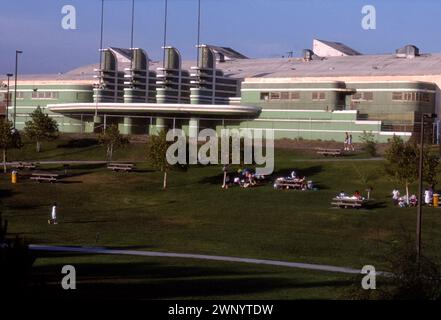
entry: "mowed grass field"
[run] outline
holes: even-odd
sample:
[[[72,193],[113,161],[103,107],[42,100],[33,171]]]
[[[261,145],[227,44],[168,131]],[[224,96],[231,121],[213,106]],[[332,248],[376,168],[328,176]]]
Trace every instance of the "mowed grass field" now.
[[[2,217],[9,219],[9,233],[21,235],[30,243],[41,244],[108,247],[126,249],[232,256],[323,264],[359,268],[370,263],[380,270],[386,267],[385,258],[393,246],[415,232],[416,208],[401,209],[392,206],[390,196],[394,183],[384,175],[384,161],[362,160],[365,155],[325,159],[304,151],[281,149],[276,151],[274,176],[286,176],[293,168],[319,186],[317,191],[300,191],[274,190],[271,183],[261,187],[246,189],[236,187],[225,190],[221,189],[222,175],[221,166],[191,167],[186,171],[173,171],[169,173],[168,190],[162,191],[162,174],[153,170],[144,162],[137,163],[137,172],[115,173],[100,165],[73,165],[69,170],[69,176],[57,184],[39,184],[24,179],[15,185],[10,184],[10,175],[2,175],[0,179]],[[78,290],[66,298],[90,297],[155,299],[184,298],[188,299],[205,298],[286,299],[319,298],[327,299],[350,298],[348,290],[355,281],[354,276],[296,269],[208,261],[92,255],[44,255],[35,260],[35,275],[50,284],[47,294],[63,294],[59,285],[62,265],[71,264],[77,266]],[[10,160],[103,160],[105,152],[103,147],[91,143],[63,140],[44,145],[44,150],[40,155],[32,152],[33,145],[26,145],[24,149],[10,154]],[[424,208],[423,233],[424,253],[437,261],[441,261],[438,250],[441,246],[441,208]],[[365,194],[366,180],[374,189],[371,196],[376,202],[372,208],[359,210],[330,208],[331,199],[342,190],[351,193],[358,189]],[[145,145],[132,143],[126,149],[117,151],[115,160],[143,161],[145,154]],[[58,202],[59,225],[48,225],[51,202]],[[62,165],[47,165],[42,168],[52,172],[63,172]]]

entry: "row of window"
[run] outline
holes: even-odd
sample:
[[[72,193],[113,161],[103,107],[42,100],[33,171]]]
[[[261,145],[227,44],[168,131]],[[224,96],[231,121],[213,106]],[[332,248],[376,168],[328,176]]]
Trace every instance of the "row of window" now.
[[[431,101],[430,94],[425,92],[393,92],[392,96],[392,100],[395,101],[406,101],[419,102],[423,102],[430,103]]]
[[[392,95],[392,100],[395,101],[400,101],[421,102],[429,103],[431,102],[430,95],[429,93],[421,92],[393,92]],[[352,101],[358,102],[359,101],[373,101],[374,96],[373,92],[358,92],[353,95],[352,96]]]
[[[53,92],[47,91],[45,92],[36,91],[32,92],[32,99],[43,99],[47,100],[52,99],[58,99],[59,95],[58,92]]]
[[[430,93],[422,92],[392,92],[392,101],[406,101],[431,103]],[[260,96],[260,100],[267,101],[296,101],[300,100],[300,92],[261,92]],[[352,95],[352,101],[356,102],[367,101],[373,101],[374,97],[374,92],[358,92]],[[318,92],[311,92],[311,97],[313,101],[322,101],[326,100],[326,92]]]
[[[352,101],[373,101],[373,92],[358,92],[354,94],[352,96]]]
[[[38,92],[32,92],[32,99],[44,99],[49,100],[56,99],[60,98],[58,92],[40,92],[36,91]],[[19,91],[17,93],[17,99],[23,99],[25,98],[24,93],[25,92]],[[14,98],[14,92],[10,90],[9,95],[9,101],[12,101]],[[0,95],[0,99],[2,96],[5,101],[6,99],[8,94],[4,93]]]
[[[300,92],[261,92],[260,96],[260,100],[267,101],[295,101],[300,100]],[[311,96],[313,101],[321,101],[326,100],[326,93],[324,92],[312,92]]]

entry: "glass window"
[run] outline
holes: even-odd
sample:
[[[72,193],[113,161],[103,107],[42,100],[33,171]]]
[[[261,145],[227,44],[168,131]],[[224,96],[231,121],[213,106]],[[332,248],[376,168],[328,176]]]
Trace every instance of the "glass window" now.
[[[281,98],[281,93],[279,92],[271,92],[270,95],[270,100],[280,100]]]
[[[288,92],[282,92],[281,95],[281,100],[290,100],[290,93]]]
[[[300,98],[300,93],[298,92],[291,92],[291,100],[299,100]]]
[[[393,92],[392,95],[392,100],[395,101],[399,101],[403,100],[403,93],[401,92]]]
[[[363,97],[365,101],[372,101],[373,99],[373,92],[364,92]]]
[[[269,92],[261,92],[260,96],[260,100],[268,101],[269,99]]]
[[[313,92],[312,95],[312,100],[317,101],[321,101],[326,99],[326,93],[324,92]]]

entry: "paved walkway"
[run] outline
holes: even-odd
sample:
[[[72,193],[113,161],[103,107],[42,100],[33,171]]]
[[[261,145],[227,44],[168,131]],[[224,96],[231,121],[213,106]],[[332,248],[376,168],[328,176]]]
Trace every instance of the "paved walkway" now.
[[[307,159],[295,159],[291,161],[296,162],[346,162],[375,161],[384,161],[385,159],[381,157],[367,158],[343,158],[333,157],[329,157],[327,158]]]
[[[350,274],[360,274],[362,270],[350,268],[325,265],[312,264],[291,262],[271,260],[254,259],[222,256],[202,255],[198,254],[176,253],[155,252],[151,251],[125,250],[112,249],[96,247],[71,247],[39,245],[30,245],[30,250],[40,251],[63,252],[75,252],[93,254],[127,255],[137,256],[154,257],[180,258],[219,261],[253,264],[277,266],[292,268],[341,273]],[[377,275],[387,275],[387,273],[381,272],[377,272]]]

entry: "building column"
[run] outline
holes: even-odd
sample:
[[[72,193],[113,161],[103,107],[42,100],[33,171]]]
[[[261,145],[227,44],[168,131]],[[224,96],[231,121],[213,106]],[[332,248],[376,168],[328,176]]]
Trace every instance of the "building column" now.
[[[124,117],[123,123],[121,124],[121,128],[120,133],[128,135],[133,134],[133,119],[130,117]]]
[[[168,128],[168,127],[164,118],[158,117],[157,116],[154,120],[154,124],[151,124],[150,127],[149,131],[151,135],[156,135],[162,130],[167,130]]]
[[[197,118],[193,118],[192,116],[189,121],[189,131],[188,133],[190,138],[197,138],[199,131],[199,119]]]

